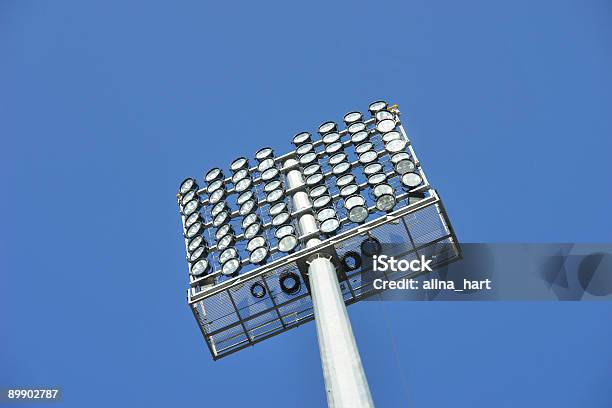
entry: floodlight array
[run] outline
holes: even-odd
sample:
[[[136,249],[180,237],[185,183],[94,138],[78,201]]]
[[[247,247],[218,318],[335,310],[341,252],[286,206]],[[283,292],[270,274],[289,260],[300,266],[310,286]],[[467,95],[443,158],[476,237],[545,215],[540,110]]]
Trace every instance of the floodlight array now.
[[[275,157],[273,150],[268,147],[256,151],[253,162],[246,157],[240,157],[230,163],[227,176],[221,168],[213,168],[204,175],[204,187],[200,188],[194,178],[188,178],[181,183],[178,195],[185,235],[191,286],[197,289],[227,281],[304,247],[306,238],[299,235],[298,218],[305,211],[310,211],[316,219],[321,237],[330,237],[384,215],[415,200],[423,199],[429,186],[408,140],[399,125],[399,112],[384,101],[377,101],[368,106],[369,119],[356,110],[343,116],[344,129],[340,130],[335,121],[326,121],[318,127],[316,141],[310,132],[300,132],[293,137],[294,151],[281,157]],[[294,192],[287,189],[285,161],[290,158],[296,159],[304,181],[303,189],[311,200],[311,207],[297,211],[293,207],[291,197]],[[281,287],[288,294],[294,290],[293,281],[300,282],[299,277],[283,276]],[[250,289],[254,297],[265,296],[266,288],[256,286]]]
[[[293,138],[293,150],[279,157],[268,147],[258,150],[252,158],[240,157],[230,163],[227,169],[215,168],[205,173],[203,182],[190,178],[181,182],[178,201],[182,216],[190,277],[188,302],[214,359],[229,355],[315,318],[308,264],[313,257],[328,256],[336,270],[344,302],[347,306],[377,293],[366,276],[372,265],[366,258],[382,252],[382,243],[402,243],[393,256],[411,258],[425,254],[435,260],[434,267],[452,262],[460,257],[460,248],[438,194],[429,184],[400,121],[397,106],[377,100],[363,112],[353,111],[343,115],[341,122],[327,121],[316,128],[296,134]],[[404,275],[388,275],[390,279],[401,279]]]

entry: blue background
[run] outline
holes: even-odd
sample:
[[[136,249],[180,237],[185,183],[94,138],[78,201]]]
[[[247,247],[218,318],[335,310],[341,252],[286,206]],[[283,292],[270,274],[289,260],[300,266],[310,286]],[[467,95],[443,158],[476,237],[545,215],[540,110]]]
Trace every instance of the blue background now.
[[[364,110],[372,100],[383,98],[400,105],[405,124],[429,178],[441,194],[460,239],[465,242],[612,242],[611,198],[612,7],[609,1],[431,1],[274,4],[232,2],[10,1],[0,2],[0,172],[2,181],[0,263],[0,386],[62,386],[66,407],[143,406],[323,406],[325,397],[314,324],[309,324],[213,363],[185,301],[187,274],[175,195],[180,181],[269,144],[280,153],[290,148],[289,137],[354,109]],[[351,306],[349,311],[375,402],[380,407],[516,407],[612,407],[612,305],[589,303],[367,303]]]

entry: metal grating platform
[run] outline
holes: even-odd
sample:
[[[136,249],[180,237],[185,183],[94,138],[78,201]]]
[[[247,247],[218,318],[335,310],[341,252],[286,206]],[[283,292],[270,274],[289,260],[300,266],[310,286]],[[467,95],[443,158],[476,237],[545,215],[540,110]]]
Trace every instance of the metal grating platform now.
[[[430,257],[435,256],[434,266],[439,267],[460,258],[460,248],[441,201],[436,191],[430,188],[422,198],[411,198],[398,210],[351,230],[324,241],[320,246],[302,250],[225,282],[189,289],[188,301],[214,359],[223,357],[307,322],[313,320],[312,302],[306,284],[302,280],[300,290],[290,296],[279,289],[279,277],[283,272],[299,272],[296,261],[329,246],[334,246],[340,257],[349,251],[360,252],[360,244],[368,233],[383,243],[400,244],[401,253],[384,253],[406,259],[416,258],[422,254]],[[364,264],[361,268],[351,271],[346,271],[347,279],[340,282],[345,303],[349,305],[377,293],[368,279],[363,277],[368,267]],[[257,281],[266,288],[266,295],[259,300],[251,295],[250,288]],[[419,275],[397,272],[388,279],[395,280]]]

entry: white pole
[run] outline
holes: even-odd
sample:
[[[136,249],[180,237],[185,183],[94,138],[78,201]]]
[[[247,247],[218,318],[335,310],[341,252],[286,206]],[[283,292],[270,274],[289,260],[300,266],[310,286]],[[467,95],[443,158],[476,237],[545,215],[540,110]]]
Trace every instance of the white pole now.
[[[321,256],[311,261],[309,268],[309,281],[315,317],[320,352],[328,404],[329,408],[365,408],[374,406],[369,388],[338,281],[334,264],[328,259]],[[309,234],[318,230],[317,224],[313,214],[306,213],[299,218],[299,228],[301,235]],[[293,196],[294,211],[313,206],[310,199],[304,191],[298,191]],[[303,185],[304,181],[301,172],[297,170],[290,170],[287,174],[288,188],[292,189]],[[322,242],[317,238],[312,238],[306,243],[309,248]],[[284,162],[285,168],[289,168],[297,164],[293,158]]]

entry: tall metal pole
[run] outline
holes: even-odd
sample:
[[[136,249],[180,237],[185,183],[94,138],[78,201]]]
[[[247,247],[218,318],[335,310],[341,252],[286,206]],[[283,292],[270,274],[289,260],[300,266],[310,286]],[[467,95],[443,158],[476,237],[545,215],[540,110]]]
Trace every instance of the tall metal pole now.
[[[369,388],[338,281],[335,268],[330,259],[320,256],[309,263],[309,280],[324,378],[329,408],[365,408],[374,406]],[[301,235],[309,235],[319,230],[313,214],[305,213],[299,217],[299,228]],[[312,206],[309,196],[303,191],[297,191],[292,198],[295,212]],[[294,169],[287,172],[288,189],[295,189],[305,185],[301,171]],[[295,159],[289,159],[283,164],[286,169],[294,167],[298,164]],[[307,248],[317,245],[322,241],[318,238],[312,238],[307,243]]]

